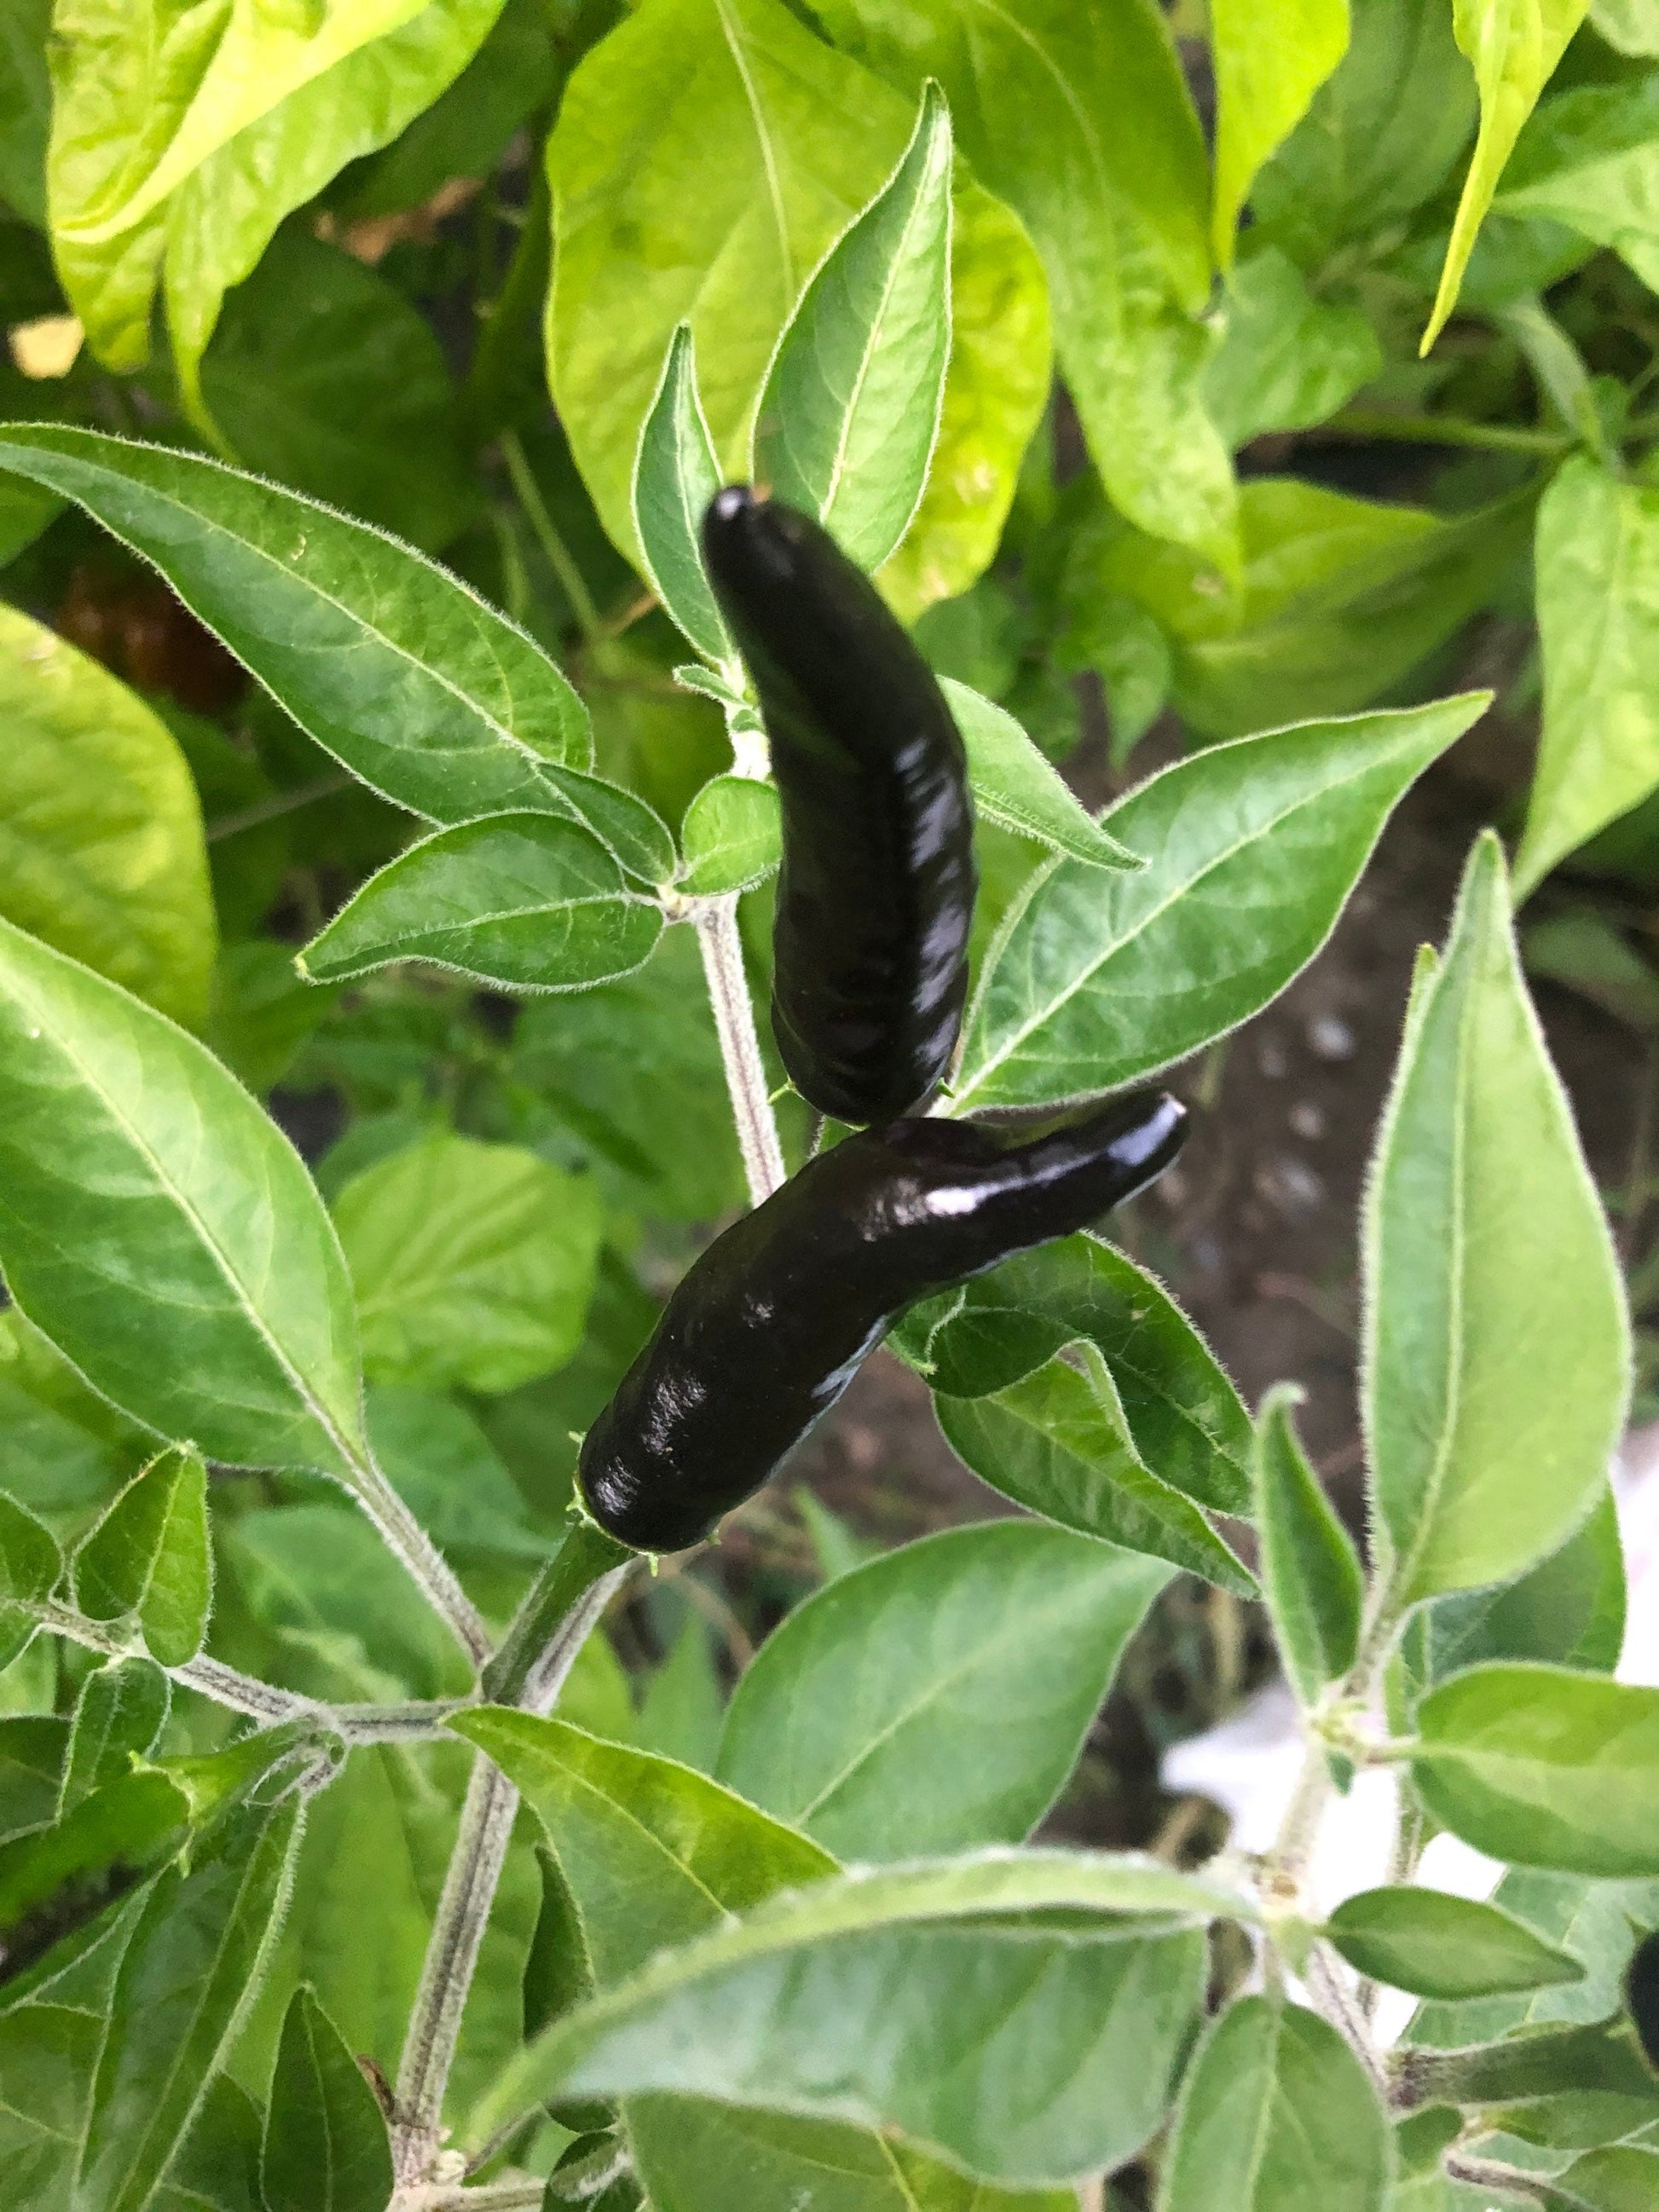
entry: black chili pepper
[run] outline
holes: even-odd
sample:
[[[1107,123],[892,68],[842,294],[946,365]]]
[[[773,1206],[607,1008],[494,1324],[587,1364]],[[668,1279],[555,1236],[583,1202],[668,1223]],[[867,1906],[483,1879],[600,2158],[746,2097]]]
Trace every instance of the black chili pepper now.
[[[776,898],[773,1023],[783,1064],[802,1095],[821,1111],[852,1124],[884,1122],[926,1101],[948,1071],[959,1036],[967,985],[967,945],[976,882],[964,746],[936,678],[872,584],[813,520],[740,486],[718,493],[703,520],[702,541],[711,584],[755,682],[782,805],[782,862]]]
[[[1030,1247],[1076,1231],[1145,1186],[1172,1161],[1184,1138],[1185,1109],[1167,1093],[1141,1091],[1033,1131],[939,1118],[908,1119],[855,1135],[811,1160],[769,1199],[722,1234],[700,1257],[673,1293],[656,1331],[583,1443],[577,1479],[589,1510],[605,1532],[638,1550],[675,1551],[707,1538],[719,1519],[754,1493],[836,1399],[902,1309]]]
[[[1627,1970],[1625,1986],[1626,2007],[1634,2026],[1638,2041],[1650,2066],[1659,2071],[1659,1932],[1648,1934],[1636,1948]]]

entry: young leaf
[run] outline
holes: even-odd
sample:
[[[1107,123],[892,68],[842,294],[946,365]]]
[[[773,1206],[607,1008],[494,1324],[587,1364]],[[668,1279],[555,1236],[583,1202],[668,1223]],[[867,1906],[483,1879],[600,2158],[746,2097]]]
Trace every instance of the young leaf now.
[[[526,806],[564,811],[541,764],[587,769],[592,751],[587,714],[565,678],[529,638],[442,569],[394,539],[295,494],[196,456],[66,426],[0,426],[0,467],[63,494],[161,570],[176,592],[315,739],[354,774],[395,803],[440,823],[462,822],[492,810]]]
[[[826,1879],[666,1953],[554,2027],[508,2066],[471,2117],[480,2134],[554,2090],[584,2095],[665,2091],[895,2130],[929,2144],[983,2179],[1012,2186],[1041,2185],[1123,2161],[1144,2142],[1166,2108],[1172,2071],[1201,1996],[1203,1948],[1194,1926],[1214,1913],[1249,1910],[1238,1898],[1143,1860],[1052,1850],[987,1854]],[[955,2064],[939,2066],[940,2021],[950,2021]]]
[[[1323,944],[1397,800],[1415,777],[1482,712],[1487,695],[1475,693],[1421,708],[1306,725],[1209,749],[1164,769],[1112,808],[1104,826],[1149,863],[1140,871],[1105,872],[1063,860],[1037,872],[1004,922],[970,1010],[957,1107],[1041,1103],[1108,1091],[1180,1059],[1231,1030],[1274,998]],[[1241,932],[1236,917],[1248,909],[1252,926]]]
[[[1565,1539],[1598,1497],[1624,1415],[1628,1382],[1627,1332],[1618,1272],[1598,1201],[1521,976],[1499,847],[1489,833],[1472,852],[1443,960],[1413,1002],[1368,1194],[1364,1243],[1366,1286],[1364,1409],[1376,1522],[1389,1548],[1389,1589],[1397,1604],[1513,1577]]]
[[[0,921],[0,1263],[18,1303],[100,1391],[162,1434],[191,1437],[216,1461],[252,1466],[313,1466],[343,1473],[362,1456],[359,1367],[350,1281],[331,1225],[298,1155],[258,1106],[202,1047],[119,989]],[[112,1277],[100,1256],[113,1249],[128,1255],[123,1273]]]
[[[1320,85],[1339,64],[1348,44],[1348,0],[1211,0],[1209,30],[1218,107],[1212,245],[1218,264],[1224,270],[1231,264],[1237,222],[1256,172],[1298,123]]]
[[[210,2081],[257,1992],[285,1905],[301,1826],[301,1808],[292,1795],[275,1807],[249,1805],[233,1811],[194,1855],[187,1872],[175,1866],[162,1873],[148,1899],[120,1965],[108,2029],[101,2051],[77,2179],[82,2198],[105,2212],[141,2212],[199,2110]]]
[[[634,523],[647,573],[664,607],[696,650],[715,665],[735,666],[738,656],[704,572],[701,547],[702,520],[723,478],[697,392],[694,342],[690,324],[680,324],[671,342],[658,392],[642,427],[631,490]]]
[[[25,1507],[0,1491],[0,1672],[19,1656],[33,1637],[38,1622],[26,1605],[48,1598],[61,1574],[64,1563],[52,1533]]]
[[[1542,1942],[1526,1924],[1497,1906],[1420,1887],[1391,1887],[1362,1892],[1348,1898],[1332,1913],[1323,1932],[1345,1959],[1361,1974],[1425,1997],[1454,2001],[1583,1981],[1585,1969],[1577,1959]]]
[[[1064,1784],[1127,1641],[1170,1571],[1164,1565],[1031,1521],[1004,1521],[927,1536],[842,1577],[807,1599],[769,1639],[731,1700],[717,1771],[722,1781],[843,1856],[888,1859],[984,1843],[1015,1843],[1030,1832]]]
[[[1095,866],[1121,868],[1144,866],[1139,855],[1129,853],[1087,812],[1011,714],[966,685],[945,678],[942,685],[966,749],[975,811],[1001,826],[1042,842],[1054,851]]]
[[[301,1985],[289,2002],[278,2049],[264,2134],[260,2179],[265,2212],[384,2212],[394,2185],[387,2129],[373,2091],[342,2038],[308,1985]]]
[[[335,1201],[335,1221],[356,1289],[365,1365],[378,1378],[441,1389],[458,1384],[485,1393],[511,1389],[561,1365],[579,1346],[592,1291],[605,1218],[592,1178],[579,1178],[524,1148],[440,1133],[380,1161],[349,1182]]]
[[[990,1486],[1052,1522],[1194,1572],[1248,1599],[1257,1595],[1255,1582],[1192,1502],[1147,1469],[1135,1448],[1109,1370],[1092,1345],[1078,1347],[1079,1365],[1057,1357],[1000,1392],[968,1400],[944,1397],[936,1405],[941,1427],[952,1449]]]
[[[1432,1690],[1418,1705],[1412,1778],[1428,1810],[1444,1826],[1482,1851],[1515,1863],[1615,1878],[1659,1874],[1659,1691],[1536,1664],[1493,1662],[1470,1668]]]
[[[775,785],[738,775],[720,775],[697,791],[685,813],[680,834],[684,856],[678,888],[688,896],[714,896],[750,888],[777,870],[781,857],[781,830],[778,794]]]
[[[1164,2172],[1158,2212],[1381,2212],[1389,2200],[1393,2166],[1391,2134],[1378,2098],[1358,2061],[1337,2031],[1313,2012],[1262,1996],[1235,2001],[1212,2026],[1186,2077]]]
[[[481,981],[520,990],[573,991],[630,972],[648,958],[663,927],[659,906],[629,889],[613,855],[586,830],[545,813],[497,814],[436,832],[412,845],[361,888],[301,955],[303,973],[319,982],[338,980],[400,960],[425,959]]]
[[[929,1379],[936,1392],[975,1398],[1019,1381],[1069,1342],[1091,1342],[1107,1363],[1139,1456],[1160,1478],[1202,1505],[1240,1516],[1251,1511],[1253,1438],[1249,1418],[1231,1381],[1194,1327],[1158,1282],[1122,1253],[1085,1233],[1019,1255],[968,1285],[928,1346]]]
[[[136,1656],[111,1662],[88,1674],[77,1701],[61,1783],[58,1814],[60,1820],[94,1791],[131,1772],[135,1760],[147,1757],[155,1747],[169,1711],[171,1685],[166,1674],[150,1659]]]
[[[1326,1686],[1346,1675],[1357,1656],[1364,1581],[1357,1551],[1302,1449],[1290,1410],[1303,1395],[1292,1386],[1279,1385],[1268,1394],[1258,1420],[1255,1495],[1263,1583],[1285,1668],[1304,1707],[1312,1707]]]
[[[183,1445],[161,1452],[119,1495],[75,1555],[72,1569],[76,1601],[82,1610],[96,1621],[135,1617],[151,1656],[163,1666],[179,1666],[198,1654],[204,1639],[212,1595],[212,1559],[209,1540],[205,1468],[199,1452]]]
[[[1519,9],[1509,0],[1455,0],[1454,21],[1458,46],[1474,67],[1480,99],[1481,118],[1479,137],[1460,198],[1438,290],[1420,350],[1426,353],[1454,310],[1475,239],[1521,130],[1586,12],[1587,0],[1532,0]]]
[[[1582,85],[1552,100],[1535,112],[1517,143],[1493,206],[1498,212],[1564,223],[1620,255],[1651,289],[1659,280],[1659,229],[1652,208],[1656,135],[1659,135],[1659,88],[1650,72],[1625,82]]]
[[[125,685],[47,629],[10,607],[0,607],[0,720],[9,733],[0,821],[8,855],[0,902],[7,918],[127,988],[190,1027],[205,1019],[216,950],[216,927],[197,791],[177,742],[163,722]]]
[[[950,342],[950,276],[952,142],[950,112],[937,83],[927,83],[909,144],[890,179],[825,258],[808,283],[780,340],[760,400],[755,428],[754,473],[784,500],[821,520],[851,560],[869,572],[879,567],[902,538],[921,497],[937,435]]]
[[[1543,736],[1516,871],[1517,891],[1523,897],[1561,858],[1644,799],[1659,781],[1659,708],[1656,708],[1653,672],[1659,657],[1659,489],[1622,480],[1586,454],[1568,461],[1546,493],[1538,516],[1536,549],[1538,613],[1545,671]]]
[[[595,1984],[579,1909],[555,1851],[544,1844],[537,1846],[542,1884],[541,1905],[523,1979],[524,2040],[530,2041],[591,1996]]]

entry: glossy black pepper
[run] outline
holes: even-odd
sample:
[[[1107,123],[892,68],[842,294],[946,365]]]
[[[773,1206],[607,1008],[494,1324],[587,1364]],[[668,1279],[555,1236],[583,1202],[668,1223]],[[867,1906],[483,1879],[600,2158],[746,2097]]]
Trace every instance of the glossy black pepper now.
[[[960,1031],[967,982],[967,945],[976,882],[964,746],[936,678],[872,583],[813,520],[742,486],[718,493],[703,520],[702,543],[711,583],[755,683],[782,805],[782,858],[775,909],[773,1020],[780,1052],[795,1086],[819,1110],[854,1125],[886,1121],[925,1101],[949,1070]]]
[[[1626,2005],[1648,2063],[1659,2073],[1659,1932],[1648,1934],[1637,1947],[1626,1972],[1625,1990]]]
[[[901,1311],[918,1299],[991,1267],[1015,1253],[1079,1229],[1146,1185],[1173,1160],[1184,1138],[1185,1108],[1165,1093],[1141,1091],[1036,1129],[942,1119],[907,1119],[853,1136],[814,1160],[708,1247],[676,1290],[653,1337],[583,1443],[577,1479],[589,1510],[605,1532],[638,1550],[672,1552],[707,1538],[720,1518],[752,1494],[833,1403]]]

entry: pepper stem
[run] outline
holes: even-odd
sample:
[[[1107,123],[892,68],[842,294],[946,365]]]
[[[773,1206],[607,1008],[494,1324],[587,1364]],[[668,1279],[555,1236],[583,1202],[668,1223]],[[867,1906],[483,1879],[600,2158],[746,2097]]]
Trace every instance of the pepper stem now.
[[[728,894],[699,902],[693,915],[719,1037],[731,1101],[752,1204],[757,1206],[784,1182],[786,1170],[770,1101],[770,1091],[757,1034],[737,917],[737,895]]]

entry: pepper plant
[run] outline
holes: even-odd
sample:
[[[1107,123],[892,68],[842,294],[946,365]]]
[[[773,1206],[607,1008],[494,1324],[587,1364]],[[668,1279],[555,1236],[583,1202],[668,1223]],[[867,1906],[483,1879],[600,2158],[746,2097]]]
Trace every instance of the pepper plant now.
[[[1208,10],[1036,0],[3,0],[0,270],[13,356],[0,422],[0,2172],[27,2212],[484,2212],[582,2203],[611,2212],[1040,2212],[1155,2201],[1161,2212],[1618,2212],[1659,2201],[1659,1691],[1616,1681],[1625,1581],[1607,1472],[1630,1396],[1629,1326],[1611,1242],[1522,975],[1514,902],[1610,823],[1634,852],[1659,765],[1651,298],[1659,14],[1643,0],[1212,0]],[[642,1565],[571,1503],[575,1455],[711,1224],[769,1197],[821,1142],[757,1018],[781,832],[763,718],[702,560],[700,520],[726,478],[757,479],[826,526],[932,657],[966,747],[981,883],[962,1047],[934,1112],[951,1119],[1077,1106],[1190,1060],[1276,998],[1325,943],[1397,802],[1490,704],[1445,688],[1445,649],[1479,609],[1521,640],[1500,707],[1525,712],[1532,544],[1544,738],[1512,872],[1492,830],[1476,839],[1442,946],[1419,957],[1358,1237],[1370,1544],[1364,1565],[1300,1449],[1288,1384],[1254,1415],[1163,1285],[1101,1233],[1066,1235],[911,1308],[893,1333],[962,1461],[1016,1510],[862,1558],[827,1523],[824,1586],[785,1615],[725,1698],[680,1559]],[[1275,1847],[1196,1865],[1036,1841],[1132,1635],[1177,1574],[1264,1601],[1306,1736],[1302,1776]],[[1308,1870],[1329,1801],[1379,1767],[1398,1779],[1392,1877],[1322,1914]],[[1364,500],[1314,479],[1308,455],[1457,453],[1424,507]],[[600,1616],[659,1571],[654,1616],[684,1622],[638,1705]],[[1097,817],[1055,772],[1096,684],[1127,787]],[[1414,1879],[1442,1829],[1504,1869],[1487,1905]],[[1167,700],[1192,743],[1144,777],[1123,764]],[[1423,2001],[1395,2049],[1376,2033],[1380,1986]],[[1217,105],[1212,149],[1193,100],[1207,43]]]

